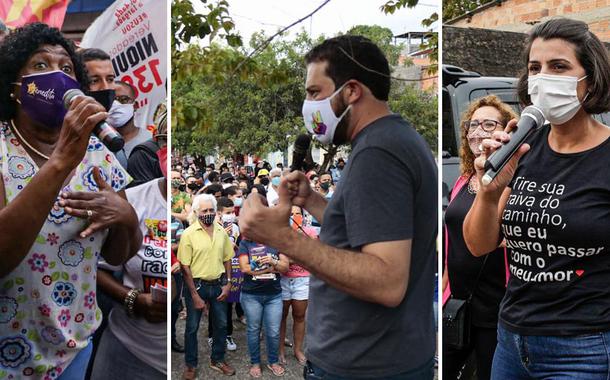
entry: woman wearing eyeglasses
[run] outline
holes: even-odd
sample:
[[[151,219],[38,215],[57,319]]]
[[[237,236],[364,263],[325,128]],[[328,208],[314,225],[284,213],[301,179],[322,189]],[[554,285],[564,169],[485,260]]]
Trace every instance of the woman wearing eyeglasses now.
[[[443,379],[456,379],[467,358],[474,350],[476,357],[478,380],[490,379],[491,365],[496,344],[497,320],[499,305],[505,291],[505,275],[504,248],[496,247],[492,250],[494,254],[475,258],[466,246],[462,232],[464,219],[474,200],[479,189],[479,185],[474,168],[474,161],[481,153],[481,144],[484,139],[489,139],[494,131],[502,131],[508,122],[516,116],[515,112],[507,105],[501,102],[496,96],[492,95],[475,100],[463,114],[460,152],[461,162],[461,174],[453,188],[449,205],[445,214],[445,239],[446,257],[443,278],[444,302],[450,296],[464,301],[471,297],[470,308],[470,344],[465,348],[459,349],[443,344]]]
[[[550,20],[535,27],[531,33],[525,49],[525,69],[518,86],[520,102],[538,107],[550,123],[534,132],[513,158],[489,185],[481,186],[464,223],[464,238],[473,255],[480,256],[495,248],[500,238],[505,240],[508,251],[510,278],[499,311],[498,340],[492,368],[492,379],[608,379],[610,375],[609,353],[610,349],[610,205],[610,128],[594,119],[592,115],[610,111],[610,64],[606,48],[584,22],[560,18]],[[484,153],[474,161],[477,177],[483,176],[485,158],[511,138],[506,132],[494,132],[493,139],[483,140]],[[513,129],[517,122],[510,121],[507,130]]]

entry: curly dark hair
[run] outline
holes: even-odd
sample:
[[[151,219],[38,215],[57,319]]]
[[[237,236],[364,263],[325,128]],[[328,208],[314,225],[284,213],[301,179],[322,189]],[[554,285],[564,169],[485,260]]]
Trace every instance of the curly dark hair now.
[[[0,120],[9,120],[15,117],[16,109],[16,102],[9,96],[13,91],[13,82],[17,81],[19,72],[23,67],[34,51],[42,45],[58,45],[63,47],[71,58],[74,68],[76,79],[81,85],[81,88],[88,88],[88,81],[85,69],[80,58],[76,55],[74,44],[63,36],[59,30],[42,23],[32,23],[16,29],[9,33],[0,45],[0,90]]]

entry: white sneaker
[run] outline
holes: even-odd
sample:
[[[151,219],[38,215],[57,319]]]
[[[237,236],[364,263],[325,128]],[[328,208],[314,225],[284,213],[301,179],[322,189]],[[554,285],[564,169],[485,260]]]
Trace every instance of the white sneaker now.
[[[237,349],[237,345],[236,344],[231,336],[227,336],[226,341],[226,346],[227,350],[231,351],[235,351]]]
[[[213,338],[211,337],[207,339],[207,342],[210,349],[212,348],[213,342]]]

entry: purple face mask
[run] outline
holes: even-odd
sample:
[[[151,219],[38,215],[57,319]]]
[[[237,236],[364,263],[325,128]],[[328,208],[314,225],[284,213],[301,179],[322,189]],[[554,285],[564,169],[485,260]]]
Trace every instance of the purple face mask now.
[[[67,111],[63,103],[63,97],[66,91],[73,89],[80,89],[80,83],[62,71],[53,71],[39,74],[33,74],[22,77],[21,83],[14,83],[21,86],[20,103],[25,113],[34,121],[52,128],[61,128],[65,115]]]

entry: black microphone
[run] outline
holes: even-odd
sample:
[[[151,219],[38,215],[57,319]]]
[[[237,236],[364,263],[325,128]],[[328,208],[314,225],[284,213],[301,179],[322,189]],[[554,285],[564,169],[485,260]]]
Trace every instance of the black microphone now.
[[[101,140],[108,149],[113,152],[118,152],[124,147],[124,138],[113,128],[104,121],[100,121],[95,127],[93,131],[97,138]],[[64,107],[68,109],[72,101],[78,96],[86,96],[80,89],[70,89],[64,94],[63,99]]]
[[[482,184],[487,185],[493,181],[493,180],[518,149],[525,141],[532,132],[539,128],[544,124],[545,118],[541,110],[534,106],[528,106],[522,111],[521,116],[518,122],[515,130],[510,133],[510,141],[506,143],[488,157],[484,167],[486,172],[482,179]]]
[[[292,161],[290,168],[291,172],[296,170],[303,171],[304,162],[306,158],[308,150],[310,146],[311,141],[311,137],[305,133],[298,135],[294,144],[293,154]]]

